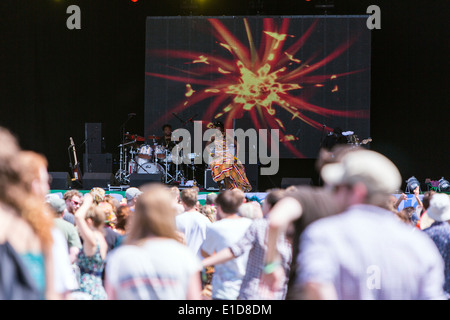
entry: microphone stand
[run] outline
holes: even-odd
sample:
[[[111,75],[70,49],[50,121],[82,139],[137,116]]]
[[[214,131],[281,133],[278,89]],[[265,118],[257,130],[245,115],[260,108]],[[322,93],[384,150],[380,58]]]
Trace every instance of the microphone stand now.
[[[121,144],[119,145],[120,149],[119,169],[115,176],[119,183],[121,184],[128,181],[126,181],[127,174],[126,167],[126,163],[124,163],[124,149],[126,144],[125,143],[125,126],[130,119],[136,115],[135,113],[129,113],[128,116],[127,120],[120,126],[121,132]]]
[[[172,113],[179,121],[180,119],[180,122],[184,124],[186,122],[184,120],[179,117],[176,113]]]
[[[321,140],[319,148],[320,149],[322,148],[324,139],[324,133],[326,125],[324,124],[323,123],[321,138]]]
[[[187,123],[191,122],[192,123],[193,123],[193,119],[197,116],[199,115],[197,114],[196,114],[187,120],[185,121],[179,117],[176,113],[172,113],[182,124],[183,127],[185,127]]]

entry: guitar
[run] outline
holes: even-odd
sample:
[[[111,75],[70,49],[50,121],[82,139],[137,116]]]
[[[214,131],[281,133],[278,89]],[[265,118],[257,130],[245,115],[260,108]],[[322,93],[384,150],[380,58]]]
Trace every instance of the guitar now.
[[[75,144],[72,137],[70,137],[70,143],[71,143],[70,147],[72,147],[74,159],[74,163],[75,162],[72,167],[72,172],[73,176],[72,181],[76,181],[80,183],[82,182],[81,173],[79,162],[78,162],[76,153]]]

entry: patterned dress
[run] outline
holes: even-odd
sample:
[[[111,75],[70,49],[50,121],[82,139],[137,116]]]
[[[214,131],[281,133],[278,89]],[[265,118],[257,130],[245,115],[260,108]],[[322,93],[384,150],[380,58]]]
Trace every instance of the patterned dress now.
[[[234,146],[235,146],[233,141],[227,138],[219,139],[214,139],[214,155],[211,161],[210,166],[213,180],[216,182],[224,181],[226,189],[231,189],[238,188],[245,192],[249,192],[252,188],[246,176],[244,167],[240,161],[240,160],[235,157]]]
[[[100,247],[97,243],[96,253],[92,256],[86,256],[83,249],[79,252],[77,264],[80,270],[80,291],[89,294],[93,300],[106,300],[107,298],[106,292],[103,286],[102,279],[102,274],[104,267],[106,261],[101,258]]]

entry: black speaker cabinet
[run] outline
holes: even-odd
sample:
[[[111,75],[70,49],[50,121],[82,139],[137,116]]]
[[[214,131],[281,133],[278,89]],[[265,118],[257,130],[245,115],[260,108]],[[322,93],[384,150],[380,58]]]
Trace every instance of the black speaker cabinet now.
[[[83,171],[87,173],[97,172],[104,173],[112,173],[112,154],[110,153],[98,154],[93,154],[89,153],[91,154],[83,154]]]
[[[52,181],[51,179],[50,189],[53,190],[67,190],[71,185],[71,178],[68,172],[49,172],[49,176],[50,174]]]
[[[211,169],[206,169],[204,175],[204,188],[207,190],[219,190],[219,188],[217,184],[212,178],[212,176]]]
[[[108,188],[108,184],[113,184],[114,182],[114,175],[111,173],[98,173],[88,172],[83,175],[83,179],[82,184],[83,184],[83,188],[87,190],[97,187],[104,188],[104,189]]]
[[[281,188],[285,189],[286,188],[290,186],[307,185],[313,185],[313,182],[311,178],[282,178],[281,184]]]
[[[163,175],[162,173],[148,174],[140,174],[136,173],[130,175],[130,187],[136,187],[138,188],[143,185],[149,183],[156,182],[161,183],[163,180]]]
[[[85,127],[86,151],[87,154],[100,154],[101,152],[102,127],[102,123],[85,123]]]

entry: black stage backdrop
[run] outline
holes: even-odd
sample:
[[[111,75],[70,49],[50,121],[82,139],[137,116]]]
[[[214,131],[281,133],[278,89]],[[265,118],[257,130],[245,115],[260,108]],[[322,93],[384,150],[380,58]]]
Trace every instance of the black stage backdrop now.
[[[346,131],[351,130],[364,139],[370,136],[370,87],[371,31],[366,27],[367,16],[302,16],[260,17],[151,17],[147,19],[146,34],[145,130],[147,136],[160,134],[162,124],[169,123],[174,128],[181,127],[190,130],[192,126],[188,119],[202,121],[204,127],[211,127],[213,120],[221,120],[227,128],[232,128],[234,119],[249,118],[253,129],[272,129],[279,130],[281,158],[316,158],[323,135],[338,127]]]
[[[0,2],[0,125],[7,127],[17,135],[23,148],[39,151],[48,157],[50,171],[67,171],[69,161],[67,150],[71,135],[82,154],[84,135],[84,123],[89,122],[102,122],[106,146],[103,151],[113,153],[117,161],[118,145],[121,140],[121,126],[131,113],[137,113],[125,126],[128,132],[144,135],[145,96],[146,28],[146,17],[189,15],[220,16],[234,16],[323,15],[323,10],[313,8],[318,1],[213,1],[193,2],[181,0],[177,1],[78,0],[68,1],[42,0],[38,1],[18,0],[5,0]],[[381,9],[381,30],[372,30],[371,35],[370,124],[371,148],[387,155],[396,163],[405,179],[413,174],[422,181],[426,178],[438,179],[442,176],[449,177],[449,142],[448,135],[449,39],[448,16],[450,5],[449,1],[398,1],[334,0],[334,8],[326,13],[336,15],[365,15],[368,5],[377,4]],[[271,186],[282,177],[309,176],[315,174],[312,159],[291,159],[282,160],[280,174],[264,181],[261,190]],[[67,30],[66,21],[70,14],[65,12],[69,5],[78,5],[81,10],[81,30]],[[188,3],[194,3],[197,7],[189,7]]]

